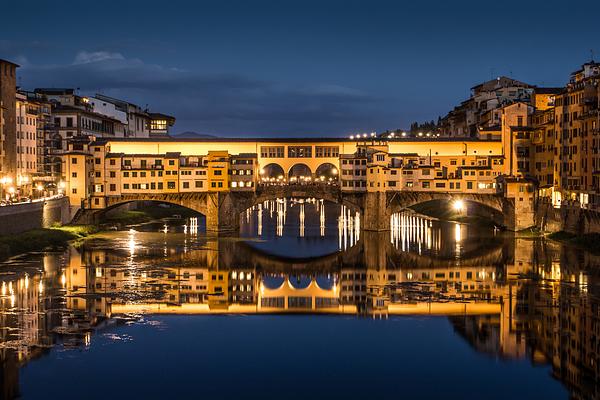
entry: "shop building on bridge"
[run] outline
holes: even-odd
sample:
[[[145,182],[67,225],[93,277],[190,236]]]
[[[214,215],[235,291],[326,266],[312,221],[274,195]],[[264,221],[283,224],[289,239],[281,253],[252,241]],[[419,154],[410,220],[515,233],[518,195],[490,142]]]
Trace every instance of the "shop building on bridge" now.
[[[501,143],[497,141],[460,141],[452,140],[391,142],[375,140],[357,142],[335,139],[323,146],[312,144],[308,138],[302,146],[292,143],[273,146],[256,142],[198,141],[106,140],[72,141],[68,150],[63,154],[64,190],[70,196],[72,207],[106,208],[106,199],[112,196],[143,194],[211,192],[253,192],[260,184],[281,185],[292,184],[311,185],[320,184],[337,185],[342,192],[432,191],[463,193],[467,192],[495,194],[497,190],[495,180],[506,172]],[[267,172],[265,166],[276,164],[279,170]],[[294,176],[295,170],[304,170],[307,176]],[[283,151],[273,151],[274,147],[282,147]],[[401,151],[415,148],[418,152]]]

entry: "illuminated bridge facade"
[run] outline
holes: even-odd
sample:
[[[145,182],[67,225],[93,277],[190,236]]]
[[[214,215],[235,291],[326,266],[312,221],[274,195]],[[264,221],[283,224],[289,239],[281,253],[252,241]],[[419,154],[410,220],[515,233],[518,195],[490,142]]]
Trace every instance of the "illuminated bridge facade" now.
[[[480,204],[489,209],[492,218],[510,229],[520,229],[533,225],[534,186],[531,182],[514,174],[509,163],[505,162],[502,141],[482,140],[364,140],[322,139],[251,139],[177,140],[172,139],[100,140],[83,143],[72,143],[63,156],[63,190],[69,195],[72,207],[80,210],[76,216],[83,222],[95,218],[107,209],[132,201],[149,200],[178,204],[195,210],[207,216],[207,230],[234,231],[239,228],[239,215],[248,208],[263,201],[285,197],[314,197],[344,204],[363,213],[365,230],[388,230],[391,214],[405,207],[433,200],[463,200]]]

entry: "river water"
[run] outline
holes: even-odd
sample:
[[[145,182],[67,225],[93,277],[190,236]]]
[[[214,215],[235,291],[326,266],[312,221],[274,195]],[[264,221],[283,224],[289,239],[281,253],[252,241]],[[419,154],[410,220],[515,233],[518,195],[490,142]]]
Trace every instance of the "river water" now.
[[[360,215],[344,207],[320,201],[287,200],[264,203],[245,213],[239,237],[214,238],[202,233],[202,221],[173,219],[131,227],[127,230],[100,234],[77,248],[24,255],[0,265],[0,399],[188,398],[377,398],[598,399],[599,303],[598,256],[539,239],[519,238],[487,228],[437,221],[406,212],[392,217],[392,232],[376,233],[361,231]]]

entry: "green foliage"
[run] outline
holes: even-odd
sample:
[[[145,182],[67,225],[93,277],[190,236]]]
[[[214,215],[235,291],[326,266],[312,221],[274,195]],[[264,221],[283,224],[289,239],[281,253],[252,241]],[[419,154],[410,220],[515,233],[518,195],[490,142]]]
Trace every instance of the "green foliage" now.
[[[2,260],[15,255],[33,251],[40,251],[46,249],[55,249],[63,247],[70,241],[80,239],[97,232],[97,228],[94,226],[81,225],[83,226],[67,226],[53,227],[45,229],[37,229],[28,231],[15,235],[8,235],[0,236],[0,260]]]

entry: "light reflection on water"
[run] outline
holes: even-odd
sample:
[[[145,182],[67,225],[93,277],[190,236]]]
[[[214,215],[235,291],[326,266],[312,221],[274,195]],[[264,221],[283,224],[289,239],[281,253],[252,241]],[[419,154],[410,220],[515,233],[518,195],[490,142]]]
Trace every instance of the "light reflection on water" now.
[[[242,220],[241,237],[253,239],[252,246],[278,256],[287,256],[301,258],[317,257],[347,249],[355,245],[360,240],[360,214],[354,210],[318,199],[286,199],[282,198],[263,202],[247,210]]]
[[[168,221],[166,234],[159,224],[103,234],[79,248],[59,253],[34,254],[4,265],[0,275],[0,352],[5,377],[2,396],[9,398],[19,391],[34,399],[54,390],[65,370],[78,382],[77,365],[85,360],[86,370],[95,371],[119,386],[118,366],[104,364],[103,355],[114,355],[116,363],[145,366],[158,361],[143,354],[175,354],[179,357],[165,374],[171,379],[186,375],[189,368],[214,383],[225,370],[228,376],[239,369],[213,368],[223,359],[254,358],[253,344],[261,348],[262,358],[271,359],[278,351],[268,349],[282,339],[274,333],[284,332],[289,346],[309,349],[297,354],[314,354],[329,330],[337,333],[321,351],[328,354],[334,351],[338,361],[330,367],[341,371],[333,397],[353,397],[352,382],[378,380],[388,370],[399,369],[398,360],[414,360],[402,374],[412,383],[425,375],[441,379],[451,372],[441,366],[440,354],[460,366],[461,376],[479,375],[481,383],[470,383],[472,393],[485,393],[489,398],[524,397],[564,398],[568,396],[549,375],[561,381],[575,398],[595,398],[598,394],[596,330],[598,326],[598,257],[543,241],[496,234],[488,229],[437,221],[411,214],[393,215],[390,232],[360,232],[360,216],[348,209],[324,202],[265,203],[248,213],[240,238],[210,238],[192,229],[192,221]],[[353,358],[358,352],[338,353],[331,349],[358,346],[366,364],[376,354],[380,368],[372,372],[361,367],[361,379],[344,380],[342,376],[353,376]],[[369,393],[395,397],[400,389],[409,397],[423,397],[423,389],[394,387],[390,376]],[[452,379],[444,387],[444,394],[458,399],[465,390]],[[232,317],[259,313],[261,326],[254,331],[251,320]],[[80,397],[82,389],[73,382],[64,397]],[[311,368],[319,376],[327,372],[306,360],[303,368]],[[184,361],[191,356],[204,360],[192,368]],[[310,314],[306,319],[286,319],[282,314]],[[206,343],[222,343],[214,354],[206,349]],[[365,316],[361,319],[335,319],[334,315]],[[211,314],[228,314],[227,322],[211,318]],[[194,343],[201,336],[203,343],[180,348],[180,342]],[[492,355],[492,359],[471,357],[472,352]],[[129,348],[137,355],[124,359],[121,354]],[[446,317],[444,325],[424,316]],[[46,387],[33,384],[42,373]],[[263,372],[245,372],[259,381]],[[285,368],[293,370],[295,364],[280,360]],[[242,395],[242,389],[230,388],[231,395]],[[57,351],[67,351],[68,357],[56,357]],[[439,360],[421,365],[418,359]],[[494,386],[495,381],[519,384]],[[306,255],[304,245],[317,250]],[[149,397],[170,393],[172,388]],[[142,384],[133,377],[130,385]],[[378,324],[364,324],[374,318]]]

